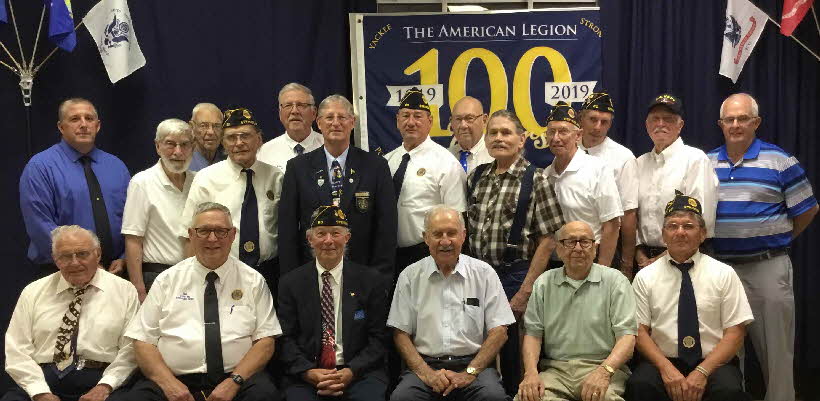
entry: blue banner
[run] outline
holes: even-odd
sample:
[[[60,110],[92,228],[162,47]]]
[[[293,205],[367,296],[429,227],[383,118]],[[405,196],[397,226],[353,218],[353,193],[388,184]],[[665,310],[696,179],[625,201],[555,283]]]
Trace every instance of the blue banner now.
[[[49,31],[48,36],[50,41],[63,50],[71,52],[76,45],[76,35],[74,29],[74,23],[70,0],[44,0],[44,3],[49,10]]]
[[[553,160],[544,137],[546,116],[557,101],[580,102],[594,90],[601,77],[601,32],[598,8],[576,8],[512,12],[447,14],[439,13],[408,15],[380,14],[360,14],[351,16],[355,100],[359,117],[359,144],[385,153],[400,145],[401,139],[395,120],[398,102],[404,91],[414,86],[421,87],[431,105],[433,118],[432,137],[447,147],[452,135],[448,128],[451,108],[462,96],[468,95],[479,98],[488,114],[504,108],[515,111],[528,131],[527,158],[542,167]]]

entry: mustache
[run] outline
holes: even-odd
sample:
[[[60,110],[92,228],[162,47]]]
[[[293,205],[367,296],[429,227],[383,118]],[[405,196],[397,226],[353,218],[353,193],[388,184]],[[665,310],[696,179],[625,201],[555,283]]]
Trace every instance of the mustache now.
[[[450,246],[442,246],[438,247],[438,251],[445,252],[454,250],[456,248],[452,245],[448,245]]]

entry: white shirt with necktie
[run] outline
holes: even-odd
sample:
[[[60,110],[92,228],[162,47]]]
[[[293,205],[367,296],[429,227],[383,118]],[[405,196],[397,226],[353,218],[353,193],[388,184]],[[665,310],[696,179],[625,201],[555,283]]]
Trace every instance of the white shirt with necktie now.
[[[285,132],[262,145],[257,154],[257,159],[268,164],[278,168],[284,173],[286,169],[287,162],[299,154],[295,149],[297,143],[303,147],[302,155],[319,148],[324,144],[324,138],[320,133],[311,130],[307,137],[301,142],[296,141]]]
[[[483,133],[478,142],[468,151],[470,152],[467,158],[467,175],[471,172],[479,165],[493,162],[494,160],[490,155],[486,146],[485,136]],[[463,150],[457,141],[453,140],[449,148],[449,150],[460,163],[461,151]]]
[[[341,305],[340,301],[341,297],[343,260],[330,270],[330,284],[332,291],[334,310],[334,321],[335,325],[334,332],[336,362],[337,365],[344,365],[342,330],[342,324]],[[318,274],[319,296],[321,301],[322,291],[324,285],[322,275],[326,271],[317,260],[316,265]]]

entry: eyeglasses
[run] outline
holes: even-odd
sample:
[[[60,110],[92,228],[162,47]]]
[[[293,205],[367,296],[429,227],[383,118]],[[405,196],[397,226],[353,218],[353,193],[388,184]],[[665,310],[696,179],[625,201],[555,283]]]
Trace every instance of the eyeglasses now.
[[[208,129],[209,128],[210,128],[215,131],[221,130],[222,129],[222,125],[223,124],[219,123],[197,122],[199,123],[195,123],[196,127],[203,131]]]
[[[577,129],[561,128],[557,129],[548,129],[547,128],[546,133],[548,136],[552,136],[557,134],[562,136],[566,136],[573,133],[577,132]]]
[[[594,244],[594,240],[590,239],[563,239],[558,241],[564,248],[571,249],[575,248],[576,244],[580,244],[582,249],[588,249]]]
[[[326,123],[330,124],[337,120],[341,123],[345,123],[353,118],[351,116],[343,115],[326,115],[319,118],[322,120]]]
[[[470,124],[474,123],[477,119],[485,115],[486,114],[483,114],[479,115],[475,115],[453,116],[452,119],[452,123],[456,125],[460,124],[462,121],[466,122]]]
[[[227,135],[223,138],[225,142],[229,144],[233,144],[240,140],[244,143],[246,143],[250,140],[252,136],[257,134],[249,133],[240,133],[242,134],[237,134]]]
[[[73,261],[75,257],[80,261],[86,260],[90,257],[94,250],[78,250],[78,251],[59,254],[56,258],[57,263],[65,264],[69,263]]]
[[[674,223],[667,223],[663,225],[663,229],[670,231],[679,231],[677,230],[683,227],[684,231],[690,232],[695,230],[699,228],[699,226],[692,223],[686,223],[682,224]]]
[[[194,228],[197,237],[202,238],[209,238],[212,232],[217,238],[222,239],[226,238],[231,230],[230,228]]]
[[[736,122],[740,125],[745,125],[760,117],[755,117],[744,115],[740,116],[732,117],[727,117],[717,120],[724,125],[731,125]]]
[[[168,140],[162,142],[162,146],[170,150],[174,149],[178,146],[183,150],[192,148],[193,145],[192,142],[182,142],[178,143],[174,141]]]
[[[290,110],[294,107],[296,107],[296,110],[300,112],[304,111],[308,108],[314,106],[314,104],[308,103],[286,103],[284,104],[280,104],[279,106],[282,111],[286,111]]]

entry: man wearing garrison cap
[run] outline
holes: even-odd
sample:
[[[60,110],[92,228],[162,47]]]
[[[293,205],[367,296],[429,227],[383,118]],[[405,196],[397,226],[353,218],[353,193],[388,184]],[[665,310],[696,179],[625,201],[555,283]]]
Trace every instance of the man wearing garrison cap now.
[[[225,111],[223,125],[223,145],[230,158],[205,168],[198,173],[193,180],[181,221],[190,221],[196,206],[204,202],[215,202],[225,205],[230,210],[233,224],[237,229],[236,241],[232,244],[231,255],[262,273],[271,289],[275,289],[278,276],[277,255],[277,217],[283,174],[281,170],[256,159],[257,152],[262,143],[262,132],[251,111],[245,108],[236,108]],[[187,238],[189,234],[180,226],[180,235]],[[189,248],[188,255],[193,255]]]
[[[374,269],[345,259],[346,246],[352,235],[347,217],[340,207],[334,206],[321,206],[312,214],[306,236],[316,258],[282,276],[279,293],[279,309],[284,334],[282,338],[280,355],[285,371],[284,386],[287,400],[326,400],[328,396],[349,400],[384,400],[387,380],[385,371],[384,358],[389,337],[386,327],[389,281]]]
[[[595,241],[598,246],[598,263],[605,266],[611,266],[618,236],[619,219],[623,214],[619,193],[611,170],[603,160],[578,150],[577,144],[582,134],[574,108],[564,102],[558,102],[553,108],[548,118],[546,137],[550,144],[549,149],[555,156],[553,163],[542,172],[555,189],[564,217],[564,221],[584,221],[592,228]]]
[[[608,93],[603,91],[590,94],[583,103],[579,116],[579,122],[582,130],[582,134],[579,148],[588,154],[602,159],[613,172],[618,189],[624,214],[621,219],[620,236],[621,240],[620,255],[617,251],[611,266],[620,268],[625,275],[631,278],[636,241],[636,224],[637,198],[635,191],[629,190],[637,185],[637,177],[633,164],[628,163],[636,159],[631,150],[616,142],[607,135],[612,126],[615,111],[612,99]]]
[[[436,143],[428,136],[433,122],[429,104],[420,90],[414,87],[406,92],[401,100],[397,116],[397,126],[402,138],[402,145],[386,155],[398,202],[398,223],[396,265],[396,276],[407,266],[430,254],[423,240],[424,215],[435,205],[444,204],[462,212],[466,209],[465,192],[466,174],[459,162],[447,149]]]
[[[749,400],[744,392],[736,354],[743,343],[747,325],[754,319],[739,277],[731,267],[699,252],[699,246],[707,237],[701,202],[676,190],[675,198],[666,204],[662,229],[663,240],[668,247],[668,252],[651,264],[638,272],[633,283],[636,299],[638,327],[637,350],[644,356],[627,382],[627,400]]]

